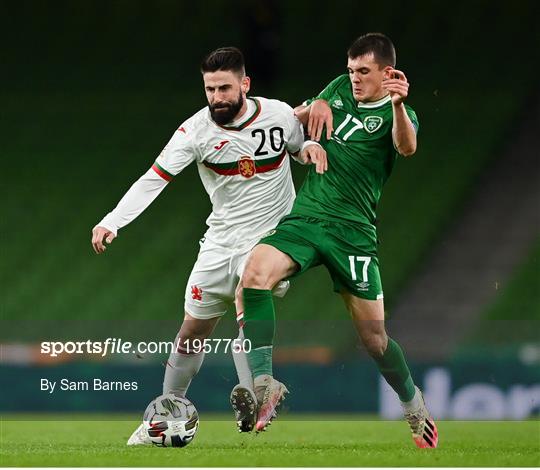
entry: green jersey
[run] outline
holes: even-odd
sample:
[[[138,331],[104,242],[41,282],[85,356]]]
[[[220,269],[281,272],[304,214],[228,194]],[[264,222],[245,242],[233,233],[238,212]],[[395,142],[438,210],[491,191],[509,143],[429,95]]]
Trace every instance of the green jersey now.
[[[326,140],[325,130],[320,143],[327,152],[328,160],[328,171],[322,175],[316,173],[312,165],[305,181],[298,194],[291,213],[326,220],[362,223],[374,227],[376,216],[376,210],[383,186],[391,172],[398,154],[393,144],[392,135],[393,116],[391,98],[388,96],[376,102],[364,103],[357,102],[353,96],[351,83],[348,75],[342,75],[331,82],[317,97],[307,101],[308,104],[316,99],[325,99],[332,109],[334,130],[330,140]],[[410,107],[406,106],[407,113],[416,129],[418,129],[418,121],[415,113]]]

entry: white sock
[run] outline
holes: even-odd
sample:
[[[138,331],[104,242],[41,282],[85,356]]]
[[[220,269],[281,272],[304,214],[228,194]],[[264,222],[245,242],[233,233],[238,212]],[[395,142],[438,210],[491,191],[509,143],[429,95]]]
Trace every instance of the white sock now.
[[[253,380],[250,367],[247,358],[247,354],[242,350],[233,350],[236,348],[231,348],[232,355],[239,381],[240,385],[249,389],[253,391]],[[239,335],[237,339],[236,343],[242,344],[244,339],[243,329],[240,326],[239,331]]]
[[[174,347],[166,364],[163,385],[163,394],[169,393],[173,393],[178,396],[184,397],[191,382],[193,377],[197,374],[203,362],[205,353],[203,352],[192,354],[183,354],[177,352],[176,348],[179,339],[178,335],[175,340]]]
[[[422,408],[421,407],[423,403],[421,393],[419,389],[415,385],[415,394],[411,401],[405,402],[400,402],[404,412],[414,412],[420,408]]]

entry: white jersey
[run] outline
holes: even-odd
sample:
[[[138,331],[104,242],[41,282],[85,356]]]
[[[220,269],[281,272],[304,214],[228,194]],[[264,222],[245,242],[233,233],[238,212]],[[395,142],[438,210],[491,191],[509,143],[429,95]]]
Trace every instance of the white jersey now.
[[[209,227],[205,236],[215,243],[228,246],[240,246],[254,241],[276,226],[281,217],[289,213],[295,196],[290,170],[289,154],[296,154],[303,144],[303,133],[301,125],[290,106],[283,102],[261,98],[247,98],[247,112],[238,121],[225,126],[219,126],[211,118],[209,108],[204,108],[182,124],[158,157],[153,166],[135,182],[113,210],[105,216],[97,226],[105,227],[116,235],[118,230],[128,224],[144,211],[174,177],[193,161],[197,163],[201,179],[212,203],[212,212],[206,221]]]
[[[295,195],[290,168],[289,153],[296,154],[303,144],[303,130],[291,107],[284,102],[263,98],[247,98],[248,109],[238,122],[221,126],[212,121],[208,107],[202,109],[182,124],[158,157],[152,169],[168,182],[194,160],[197,164],[201,180],[212,204],[212,212],[207,220],[208,230],[204,236],[216,243],[229,246],[241,245],[259,238],[276,226],[281,218],[290,212]]]

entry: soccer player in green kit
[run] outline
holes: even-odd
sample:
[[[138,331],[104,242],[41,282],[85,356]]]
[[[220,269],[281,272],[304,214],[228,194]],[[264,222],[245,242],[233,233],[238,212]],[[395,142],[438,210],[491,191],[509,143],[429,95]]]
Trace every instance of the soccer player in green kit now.
[[[385,182],[388,178],[398,155],[409,157],[416,152],[418,123],[415,112],[405,104],[409,85],[404,73],[395,69],[396,56],[392,42],[384,34],[370,33],[357,38],[348,50],[348,74],[336,78],[315,98],[296,108],[297,117],[305,124],[312,139],[318,140],[328,154],[328,168],[324,174],[318,174],[311,168],[297,197],[290,215],[284,218],[270,235],[262,239],[252,252],[242,277],[244,312],[243,332],[253,346],[248,358],[252,370],[259,407],[256,425],[258,431],[264,430],[275,414],[275,409],[287,391],[285,386],[272,377],[272,346],[275,324],[275,316],[271,290],[280,280],[298,275],[310,268],[322,264],[328,269],[334,284],[334,290],[342,296],[361,340],[383,376],[399,396],[416,445],[421,448],[437,447],[438,440],[437,429],[427,410],[420,390],[415,386],[401,348],[385,331],[383,295],[377,255],[376,208]]]

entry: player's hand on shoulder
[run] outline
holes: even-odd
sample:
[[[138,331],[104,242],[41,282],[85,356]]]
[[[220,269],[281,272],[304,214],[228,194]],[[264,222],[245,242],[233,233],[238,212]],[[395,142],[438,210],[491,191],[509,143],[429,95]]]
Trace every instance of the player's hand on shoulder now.
[[[407,79],[405,75],[402,71],[396,69],[390,68],[386,71],[385,77],[382,84],[383,89],[389,92],[393,104],[400,104],[404,102],[408,95],[409,84]]]
[[[322,147],[322,146],[316,143],[308,144],[304,146],[301,152],[301,157],[303,162],[307,164],[311,163],[315,165],[315,169],[318,174],[322,174],[327,171],[328,167],[327,155],[326,151]]]
[[[97,254],[103,253],[107,248],[104,243],[111,244],[116,237],[116,235],[110,230],[105,227],[97,226],[92,229],[92,245],[95,252]]]
[[[320,141],[324,126],[326,129],[326,136],[329,141],[333,130],[333,117],[331,108],[325,100],[319,99],[310,104],[308,124],[307,130],[310,138],[316,141]]]

